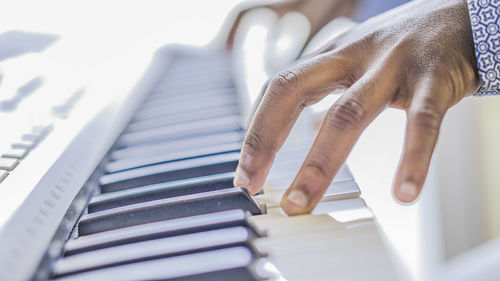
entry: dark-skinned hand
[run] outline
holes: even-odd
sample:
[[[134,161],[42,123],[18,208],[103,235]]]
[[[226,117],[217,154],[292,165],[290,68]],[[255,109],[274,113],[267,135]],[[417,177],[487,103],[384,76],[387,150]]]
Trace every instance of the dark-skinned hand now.
[[[245,139],[234,182],[235,186],[245,187],[252,193],[258,192],[264,183],[276,154],[286,139],[294,123],[304,108],[317,102],[335,90],[343,90],[343,94],[329,109],[315,141],[298,174],[284,195],[281,206],[288,215],[296,215],[310,212],[316,205],[347,157],[354,144],[367,125],[388,106],[404,110],[408,117],[403,151],[394,183],[394,196],[402,202],[409,203],[417,198],[425,181],[428,169],[444,115],[449,108],[480,87],[475,58],[473,41],[466,0],[417,0],[375,17],[346,32],[316,54],[275,76],[271,81],[253,118]]]

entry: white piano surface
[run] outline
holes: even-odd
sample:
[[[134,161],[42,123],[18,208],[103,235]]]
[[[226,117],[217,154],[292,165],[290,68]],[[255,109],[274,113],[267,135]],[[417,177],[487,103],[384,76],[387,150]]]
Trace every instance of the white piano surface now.
[[[12,1],[0,8],[0,33],[12,30],[56,34],[61,38],[53,47],[54,53],[63,57],[59,60],[64,66],[65,58],[71,58],[71,66],[78,66],[75,72],[97,80],[98,76],[107,73],[100,68],[105,65],[137,65],[138,70],[142,69],[149,58],[140,57],[144,54],[152,54],[158,47],[170,43],[181,43],[201,46],[208,43],[215,35],[225,16],[235,2],[230,0],[218,1],[216,9],[213,1],[188,0],[184,1],[162,1],[158,0],[140,1],[82,1],[77,3],[61,1]],[[354,225],[337,220],[324,226],[323,222],[334,220],[328,215],[315,216],[309,220],[305,217],[285,218],[278,212],[271,212],[270,216],[276,216],[273,220],[262,219],[261,225],[268,227],[273,235],[279,237],[282,227],[291,229],[297,233],[276,244],[286,256],[279,260],[293,259],[291,254],[301,249],[289,246],[302,242],[304,225],[311,230],[328,228],[324,235],[366,235],[380,231],[385,246],[389,249],[399,277],[404,280],[420,280],[428,278],[432,273],[427,269],[442,258],[443,252],[439,239],[439,229],[431,227],[439,224],[436,182],[437,169],[431,169],[427,184],[420,199],[413,205],[403,206],[395,202],[391,195],[392,181],[402,147],[405,122],[403,112],[388,109],[382,113],[364,133],[348,159],[348,163],[362,191],[362,197],[376,216],[376,221],[368,219],[369,224],[357,221]],[[368,255],[370,251],[361,245],[352,252],[349,244],[346,252],[357,255]],[[308,264],[286,269],[300,276],[306,273]],[[2,142],[8,142],[20,132],[13,130],[2,135]],[[315,242],[311,247],[317,247],[326,252],[339,250],[337,248],[321,248],[321,244]],[[36,164],[26,165],[14,173],[26,173]],[[331,263],[342,263],[342,257],[338,256]],[[329,263],[323,259],[322,269],[328,269]],[[262,242],[262,248],[268,247],[272,240]],[[124,77],[107,77],[119,82]],[[322,240],[322,233],[310,239]],[[336,271],[332,265],[331,277],[335,277]],[[124,75],[134,73],[123,71]],[[320,259],[323,252],[318,252]],[[9,78],[6,74],[4,82]]]

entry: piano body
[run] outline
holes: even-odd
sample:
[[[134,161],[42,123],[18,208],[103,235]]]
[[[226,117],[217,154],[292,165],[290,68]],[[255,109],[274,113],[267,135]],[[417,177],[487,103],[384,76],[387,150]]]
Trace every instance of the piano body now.
[[[167,46],[156,51],[152,59],[146,55],[121,65],[113,64],[99,72],[90,83],[69,83],[64,97],[51,102],[50,112],[32,119],[19,129],[19,138],[3,143],[2,165],[13,164],[3,168],[0,186],[0,280],[328,280],[395,280],[395,274],[372,213],[360,197],[360,190],[347,166],[343,167],[311,215],[288,218],[276,204],[298,169],[314,138],[314,115],[305,113],[300,119],[278,156],[262,194],[252,196],[244,189],[231,186],[251,104],[245,91],[240,64],[234,62],[227,53],[219,49]],[[54,91],[49,82],[62,76],[43,77],[48,85],[39,91]],[[11,114],[3,112],[4,121],[17,122]],[[113,70],[129,67],[116,77]]]

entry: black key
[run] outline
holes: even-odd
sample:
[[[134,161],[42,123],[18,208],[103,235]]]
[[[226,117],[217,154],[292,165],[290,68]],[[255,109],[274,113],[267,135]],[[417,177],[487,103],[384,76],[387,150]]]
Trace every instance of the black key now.
[[[209,192],[158,200],[121,207],[84,215],[79,222],[78,230],[80,236],[126,227],[153,222],[173,219],[197,215],[217,212],[234,209],[242,209],[256,215],[262,213],[258,205],[244,188],[228,188]]]
[[[57,277],[91,270],[140,261],[176,256],[207,251],[240,246],[244,246],[251,249],[251,243],[255,237],[252,231],[242,226],[220,229],[177,236],[149,240],[82,253],[60,259],[53,264],[53,274]],[[258,257],[260,255],[255,251],[254,256]]]
[[[125,190],[100,194],[93,197],[88,206],[88,212],[91,213],[122,206],[173,197],[205,192],[232,187],[233,185],[234,172],[225,173],[181,180],[133,188]]]
[[[228,116],[224,117],[221,117],[214,120],[213,119],[170,125],[163,127],[123,134],[116,142],[117,146],[123,147],[136,145],[145,143],[165,141],[193,136],[198,136],[208,134],[213,134],[217,132],[232,131],[241,129],[241,121],[239,116]]]
[[[145,120],[130,123],[126,129],[126,133],[150,129],[157,128],[169,125],[179,124],[187,122],[198,121],[227,116],[234,115],[238,115],[241,110],[233,105],[223,107],[201,109],[195,112],[185,112],[177,114],[174,116],[162,116]]]
[[[257,230],[253,224],[248,220],[249,214],[242,210],[237,209],[226,211],[189,217],[157,222],[124,228],[102,232],[69,240],[65,245],[64,254],[66,256],[89,251],[127,244],[154,239],[188,234],[237,226],[243,226],[251,230],[256,237],[262,237],[264,234]]]
[[[127,189],[129,188],[183,179],[192,178],[214,174],[235,171],[239,157],[239,153],[235,152],[230,153],[220,154],[209,156],[172,162],[123,171],[106,175],[100,178],[101,192],[104,193]]]
[[[68,276],[56,279],[58,281],[85,281],[92,280],[125,281],[162,280],[167,281],[173,280],[180,281],[205,281],[209,280],[226,281],[255,281],[264,279],[255,272],[255,266],[256,262],[251,249],[239,246],[217,250],[166,258],[157,259],[101,269]]]
[[[110,158],[113,160],[128,158],[143,158],[158,154],[192,149],[206,147],[214,145],[235,142],[242,142],[244,135],[242,131],[237,131],[235,132],[225,132],[213,135],[199,136],[189,138],[180,140],[171,141],[163,143],[155,143],[133,146],[113,151]]]
[[[171,152],[162,153],[152,156],[139,158],[125,159],[109,162],[105,167],[106,173],[112,173],[125,170],[147,166],[189,159],[200,157],[232,152],[239,152],[242,145],[240,142],[235,142],[231,143],[221,144],[211,146]]]

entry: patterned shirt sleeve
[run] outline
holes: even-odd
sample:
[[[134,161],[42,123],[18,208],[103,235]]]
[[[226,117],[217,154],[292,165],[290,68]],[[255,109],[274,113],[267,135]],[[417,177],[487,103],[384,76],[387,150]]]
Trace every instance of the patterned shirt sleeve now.
[[[500,26],[500,0],[467,0],[472,27],[475,46],[475,50],[482,87],[476,95],[500,95],[500,34],[499,30]]]

